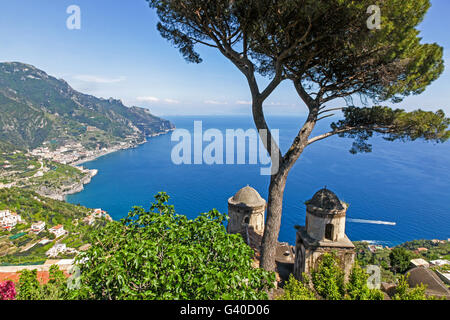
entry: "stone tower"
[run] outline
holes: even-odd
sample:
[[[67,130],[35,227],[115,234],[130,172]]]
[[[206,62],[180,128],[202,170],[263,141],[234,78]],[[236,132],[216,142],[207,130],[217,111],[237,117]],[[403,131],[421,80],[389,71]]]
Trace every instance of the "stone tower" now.
[[[348,205],[340,200],[332,191],[325,188],[316,193],[311,200],[306,202],[306,225],[298,228],[296,236],[296,240],[294,272],[294,276],[300,280],[303,272],[310,274],[318,265],[324,253],[335,252],[338,257],[342,268],[345,272],[345,279],[347,280],[354,263],[355,253],[354,246],[345,233],[345,222]]]
[[[255,189],[249,186],[246,186],[238,191],[233,197],[229,198],[228,203],[229,220],[227,228],[228,233],[240,233],[244,238],[247,243],[249,242],[248,237],[248,232],[250,228],[257,234],[262,236],[264,229],[266,202]]]

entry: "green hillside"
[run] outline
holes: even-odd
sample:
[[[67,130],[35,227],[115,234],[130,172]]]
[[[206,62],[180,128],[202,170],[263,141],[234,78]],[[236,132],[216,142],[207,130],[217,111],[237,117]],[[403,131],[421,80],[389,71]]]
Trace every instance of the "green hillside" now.
[[[16,188],[10,189],[0,189],[0,210],[10,210],[20,215],[24,221],[16,226],[12,231],[8,231],[0,230],[0,265],[23,264],[39,264],[48,259],[45,252],[52,247],[56,242],[67,244],[66,245],[76,249],[90,242],[91,236],[93,230],[104,225],[107,221],[100,219],[93,225],[89,225],[83,222],[83,218],[90,214],[91,210],[81,206],[74,205],[64,202],[58,201],[43,197],[33,192]],[[47,230],[49,228],[59,224],[63,225],[68,234],[56,240],[51,235]],[[46,231],[36,234],[30,232],[31,223],[42,221],[46,223]],[[51,239],[48,243],[39,243],[44,239]],[[73,255],[65,257],[70,259]]]
[[[121,101],[112,99],[101,99],[75,91],[63,80],[57,79],[30,65],[17,62],[0,63],[0,140],[12,144],[16,147],[30,149],[36,148],[46,141],[61,145],[70,142],[80,142],[89,149],[101,147],[107,147],[123,141],[140,142],[144,140],[146,136],[172,129],[173,125],[167,121],[152,115],[147,109],[135,107],[129,108],[123,105]]]

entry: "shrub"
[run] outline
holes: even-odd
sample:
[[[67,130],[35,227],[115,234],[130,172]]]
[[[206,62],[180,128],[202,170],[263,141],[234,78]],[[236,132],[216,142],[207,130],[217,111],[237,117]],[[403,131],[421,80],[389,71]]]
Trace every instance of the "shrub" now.
[[[37,269],[34,270],[23,270],[19,273],[21,273],[19,280],[17,300],[41,300],[41,294],[40,285],[37,279]]]
[[[202,214],[193,220],[188,220],[185,216],[176,214],[173,206],[167,204],[169,197],[163,192],[155,196],[156,201],[148,213],[142,208],[136,207],[129,213],[127,218],[109,223],[94,234],[91,248],[77,257],[81,273],[81,287],[78,298],[91,299],[222,299],[267,299],[267,289],[273,288],[274,274],[252,266],[254,252],[243,240],[241,236],[228,234],[223,224],[227,218],[215,210]]]
[[[303,274],[303,281],[299,281],[295,279],[293,275],[291,274],[283,289],[284,289],[284,294],[277,298],[279,300],[316,300],[314,292],[310,287],[309,282],[310,284],[310,278],[305,274]]]
[[[392,250],[389,256],[391,263],[391,267],[394,272],[397,272],[402,273],[406,271],[408,269],[412,256],[411,252],[406,249],[402,247],[397,247],[393,249]]]
[[[367,284],[369,276],[365,270],[356,262],[352,269],[347,286],[347,297],[352,300],[383,300],[384,297],[382,291],[375,289],[370,289]]]
[[[339,266],[337,262],[337,256],[333,253],[327,253],[322,256],[322,259],[319,264],[317,270],[312,272],[312,280],[316,291],[319,295],[325,299],[330,300],[336,300],[343,299],[345,293],[344,276],[344,272]]]

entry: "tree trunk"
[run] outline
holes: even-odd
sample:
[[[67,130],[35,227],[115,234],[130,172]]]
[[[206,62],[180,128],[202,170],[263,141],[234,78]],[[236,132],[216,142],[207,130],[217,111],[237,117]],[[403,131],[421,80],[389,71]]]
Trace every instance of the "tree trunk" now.
[[[268,199],[267,216],[262,242],[260,267],[269,271],[276,271],[276,266],[275,259],[282,214],[283,198],[287,175],[281,172],[278,173],[278,174],[271,176],[271,182],[270,182]]]
[[[279,169],[277,173],[271,176],[268,199],[267,216],[262,242],[260,267],[268,271],[276,271],[276,266],[275,257],[281,222],[283,201],[283,197],[288,174],[293,166],[300,156],[308,144],[308,138],[315,126],[317,117],[317,110],[310,112],[307,120],[299,132],[286,155],[279,161]]]
[[[264,145],[272,160],[272,166],[274,162],[278,162],[278,171],[274,174],[272,174],[269,189],[268,200],[267,215],[262,242],[260,267],[269,271],[276,271],[276,266],[275,257],[281,223],[283,201],[283,197],[287,178],[289,171],[300,156],[308,143],[308,138],[316,124],[318,112],[318,107],[311,98],[305,100],[310,112],[306,121],[299,132],[285,156],[283,157],[277,142],[273,140],[273,137],[265,119],[263,109],[263,99],[260,94],[254,76],[247,77],[252,94],[252,111],[254,121]],[[267,136],[261,135],[263,130],[267,131]]]

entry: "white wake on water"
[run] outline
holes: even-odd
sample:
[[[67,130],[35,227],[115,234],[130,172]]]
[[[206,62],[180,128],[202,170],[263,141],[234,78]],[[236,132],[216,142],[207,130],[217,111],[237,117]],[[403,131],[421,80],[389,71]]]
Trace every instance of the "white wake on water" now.
[[[396,224],[396,222],[382,221],[374,220],[356,219],[351,219],[351,218],[347,220],[347,221],[355,223],[375,224],[382,225],[390,225],[395,226]]]

